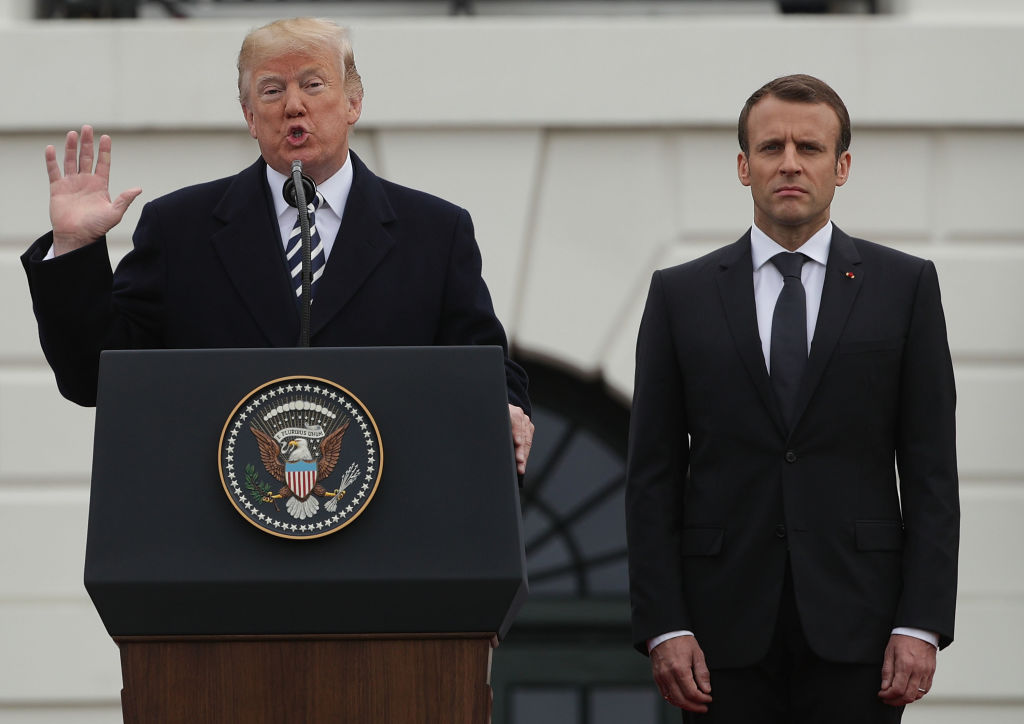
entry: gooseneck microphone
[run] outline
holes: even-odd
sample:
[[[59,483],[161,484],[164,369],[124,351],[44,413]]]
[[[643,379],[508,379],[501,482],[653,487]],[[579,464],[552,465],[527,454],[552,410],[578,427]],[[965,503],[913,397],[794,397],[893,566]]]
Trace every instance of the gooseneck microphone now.
[[[307,202],[316,194],[316,186],[313,180],[308,176],[302,173],[302,164],[301,160],[294,160],[292,168],[293,176],[288,178],[285,183],[283,189],[283,197],[288,204],[293,207],[300,206],[296,200],[296,196],[298,192],[297,186],[301,184],[302,191]],[[295,172],[298,168],[300,183],[296,180]]]
[[[292,174],[283,187],[283,195],[286,202],[297,209],[301,232],[302,250],[302,289],[300,307],[300,332],[299,347],[310,347],[310,324],[312,275],[311,270],[311,242],[308,203],[315,197],[316,187],[312,179],[302,173],[302,161],[297,159],[292,162]]]

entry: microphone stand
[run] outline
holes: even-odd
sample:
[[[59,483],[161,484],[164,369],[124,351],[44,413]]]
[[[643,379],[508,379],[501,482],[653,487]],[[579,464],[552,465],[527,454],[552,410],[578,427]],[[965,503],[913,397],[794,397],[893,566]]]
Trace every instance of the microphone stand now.
[[[294,201],[297,208],[301,231],[302,251],[302,290],[300,306],[300,332],[299,347],[310,347],[311,280],[311,240],[308,207],[308,203],[302,170],[302,161],[295,159],[292,164],[292,179],[294,190]]]

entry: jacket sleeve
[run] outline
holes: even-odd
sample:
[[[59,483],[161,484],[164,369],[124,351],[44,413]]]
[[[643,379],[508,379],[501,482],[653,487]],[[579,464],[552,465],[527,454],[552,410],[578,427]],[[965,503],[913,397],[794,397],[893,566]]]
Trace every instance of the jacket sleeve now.
[[[42,350],[55,375],[59,391],[64,397],[82,406],[95,406],[100,352],[105,349],[151,348],[160,346],[159,335],[154,332],[153,316],[158,313],[161,284],[159,244],[144,240],[136,232],[135,247],[120,264],[116,278],[112,271],[105,237],[74,251],[49,260],[44,259],[52,244],[52,231],[34,242],[21,258],[27,277]]]
[[[902,363],[896,448],[904,529],[903,587],[894,625],[938,632],[942,648],[953,640],[960,517],[956,453],[955,409],[956,397],[953,371],[935,266],[927,261],[920,274]]]
[[[671,631],[692,629],[684,597],[680,554],[684,493],[689,456],[684,381],[673,338],[670,311],[661,274],[656,272],[652,281],[637,341],[635,383],[630,428],[627,468],[626,516],[633,637],[635,647],[646,655],[646,640]]]
[[[527,392],[528,380],[524,370],[509,358],[507,339],[503,328],[496,316],[488,289],[482,277],[482,262],[470,215],[464,209],[460,209],[455,223],[445,285],[442,315],[435,343],[442,345],[500,345],[505,352],[505,368],[509,403],[522,408],[529,416],[533,416]]]

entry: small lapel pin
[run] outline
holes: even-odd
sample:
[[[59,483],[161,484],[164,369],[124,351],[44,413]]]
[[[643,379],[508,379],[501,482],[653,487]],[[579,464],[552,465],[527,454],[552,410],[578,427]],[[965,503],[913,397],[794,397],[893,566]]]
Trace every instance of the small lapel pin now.
[[[856,275],[852,272],[847,271],[846,273],[845,271],[845,276],[849,279],[854,279]]]

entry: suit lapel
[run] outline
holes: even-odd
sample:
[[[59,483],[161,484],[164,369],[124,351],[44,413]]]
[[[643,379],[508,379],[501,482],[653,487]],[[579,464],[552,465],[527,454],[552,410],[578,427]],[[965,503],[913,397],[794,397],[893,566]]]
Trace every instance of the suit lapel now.
[[[834,226],[826,270],[821,301],[808,361],[797,395],[794,412],[794,427],[798,422],[820,381],[834,350],[856,298],[862,286],[865,272],[861,265],[860,257],[850,237]]]
[[[317,334],[344,307],[394,245],[395,241],[387,231],[386,224],[394,220],[395,216],[380,181],[354,153],[350,152],[353,168],[353,183],[344,211],[340,228],[321,280],[311,314],[311,334]]]
[[[214,216],[225,224],[211,239],[213,245],[223,264],[226,274],[272,346],[293,346],[298,338],[298,318],[294,300],[289,290],[281,244],[265,181],[265,163],[261,159],[237,175],[214,210]]]
[[[758,328],[752,278],[753,271],[749,230],[746,235],[730,247],[726,248],[717,279],[720,296],[725,312],[729,328],[738,352],[765,406],[770,412],[777,426],[785,435],[786,427],[766,367]]]

